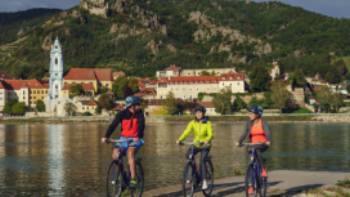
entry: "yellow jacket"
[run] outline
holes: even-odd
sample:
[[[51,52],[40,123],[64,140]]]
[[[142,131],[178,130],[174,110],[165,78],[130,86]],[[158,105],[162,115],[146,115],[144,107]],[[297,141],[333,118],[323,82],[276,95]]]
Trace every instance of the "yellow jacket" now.
[[[212,126],[211,122],[207,120],[205,121],[199,121],[193,120],[191,121],[190,121],[187,127],[184,131],[182,135],[180,136],[179,141],[183,141],[184,140],[192,133],[194,134],[194,138],[193,143],[197,143],[208,142],[210,143],[213,138],[213,135]]]

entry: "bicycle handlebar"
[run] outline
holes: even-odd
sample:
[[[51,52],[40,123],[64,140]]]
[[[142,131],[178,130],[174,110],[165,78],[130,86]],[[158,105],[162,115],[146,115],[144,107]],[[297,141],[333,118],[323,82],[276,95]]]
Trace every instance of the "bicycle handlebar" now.
[[[202,142],[201,143],[197,143],[185,141],[183,141],[178,144],[180,145],[190,145],[188,146],[195,145],[199,145],[203,147],[204,145],[204,147],[208,146],[209,148],[210,144],[206,144]]]
[[[240,144],[240,146],[253,147],[255,147],[263,145],[268,145],[265,143],[244,143]]]
[[[125,140],[118,139],[118,140],[112,138],[108,138],[106,141],[106,143],[122,143],[124,142],[131,143],[135,141],[131,139]]]

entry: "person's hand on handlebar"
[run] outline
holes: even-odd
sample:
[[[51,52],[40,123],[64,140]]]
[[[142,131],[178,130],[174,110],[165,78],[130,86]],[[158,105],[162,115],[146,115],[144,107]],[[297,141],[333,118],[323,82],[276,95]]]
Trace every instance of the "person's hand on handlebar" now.
[[[178,140],[177,139],[176,144],[181,145],[182,145],[184,144],[180,141]]]
[[[107,138],[103,137],[102,139],[101,137],[101,142],[103,143],[107,143]]]
[[[234,144],[238,147],[241,147],[243,145],[239,142],[237,142]]]
[[[268,141],[264,143],[268,146],[272,145],[271,144],[271,143],[272,142]]]

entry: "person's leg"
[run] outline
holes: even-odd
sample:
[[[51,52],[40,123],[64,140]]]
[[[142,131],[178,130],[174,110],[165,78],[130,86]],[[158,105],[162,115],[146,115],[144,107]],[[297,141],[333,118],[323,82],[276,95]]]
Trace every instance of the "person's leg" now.
[[[206,177],[206,169],[205,162],[208,157],[210,149],[208,148],[204,148],[206,149],[202,149],[201,152],[200,167],[202,178],[203,179],[207,178]]]
[[[257,158],[259,163],[261,167],[261,176],[263,177],[267,177],[267,171],[265,166],[264,163],[262,154],[268,149],[266,148],[268,147],[264,146],[258,149],[257,150]]]
[[[130,168],[131,179],[134,180],[135,180],[136,176],[136,169],[135,154],[137,149],[134,147],[129,147],[127,153],[129,166]]]

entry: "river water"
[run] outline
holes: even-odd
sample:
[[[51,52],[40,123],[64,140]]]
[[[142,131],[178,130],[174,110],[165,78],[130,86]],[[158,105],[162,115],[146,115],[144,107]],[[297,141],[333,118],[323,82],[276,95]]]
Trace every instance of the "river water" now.
[[[111,156],[111,146],[99,143],[108,123],[75,123],[53,124],[25,123],[23,124],[10,124],[0,125],[0,196],[103,196],[105,189],[105,175]],[[350,124],[329,123],[271,123],[272,137],[272,146],[266,154],[267,163],[269,170],[280,169],[350,171]],[[185,160],[186,147],[179,147],[174,143],[185,127],[187,123],[158,123],[148,125],[144,135],[146,143],[141,152],[147,189],[160,187],[173,184],[179,184]],[[244,127],[244,123],[213,123],[215,136],[211,153],[215,168],[216,177],[232,176],[236,170],[244,169],[248,160],[245,149],[241,149],[234,146]]]

